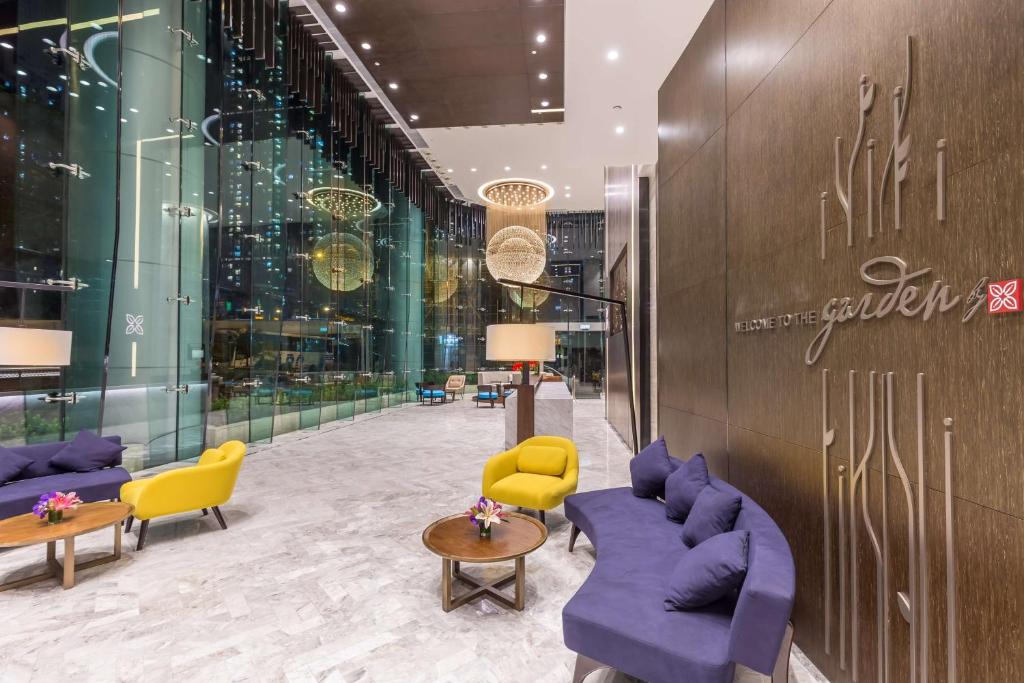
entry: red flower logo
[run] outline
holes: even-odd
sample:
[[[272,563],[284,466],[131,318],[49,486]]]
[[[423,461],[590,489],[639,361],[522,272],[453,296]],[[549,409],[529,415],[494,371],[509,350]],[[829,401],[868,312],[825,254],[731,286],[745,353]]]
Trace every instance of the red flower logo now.
[[[997,282],[988,283],[988,313],[993,314],[998,314],[1016,312],[1020,312],[1022,308],[1021,294],[1022,290],[1022,279],[1018,278]]]

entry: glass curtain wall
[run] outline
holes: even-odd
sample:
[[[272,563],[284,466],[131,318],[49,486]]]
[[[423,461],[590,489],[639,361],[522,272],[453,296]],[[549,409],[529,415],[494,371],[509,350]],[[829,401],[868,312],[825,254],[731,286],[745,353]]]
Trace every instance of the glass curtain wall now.
[[[135,469],[196,457],[204,446],[235,438],[256,442],[412,402],[424,369],[424,281],[429,225],[442,223],[441,199],[411,155],[400,147],[308,33],[297,32],[286,1],[249,0],[227,3],[182,0],[0,0],[0,261],[0,324],[72,330],[72,364],[66,368],[3,368],[0,372],[0,444],[9,445],[69,438],[82,428],[123,437],[125,465]]]

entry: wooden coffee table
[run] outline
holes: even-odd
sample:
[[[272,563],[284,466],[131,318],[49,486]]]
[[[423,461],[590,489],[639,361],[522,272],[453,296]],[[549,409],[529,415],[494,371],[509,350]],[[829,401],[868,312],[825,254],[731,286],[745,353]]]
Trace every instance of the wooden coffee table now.
[[[26,586],[50,578],[62,580],[63,589],[74,587],[76,569],[81,570],[115,561],[121,557],[122,521],[135,510],[132,505],[120,502],[84,503],[75,510],[65,512],[64,522],[52,525],[30,513],[0,521],[0,547],[16,547],[46,543],[47,572],[6,583],[0,585],[0,591]],[[112,526],[114,530],[114,554],[75,565],[75,537]],[[56,560],[56,543],[59,539],[64,541],[64,553],[63,564]]]
[[[481,597],[489,597],[503,605],[521,611],[525,602],[525,556],[540,547],[547,539],[547,528],[534,518],[518,513],[506,513],[506,519],[493,527],[491,539],[480,539],[478,530],[463,513],[440,519],[426,528],[422,535],[424,546],[442,558],[442,608],[447,612]],[[491,583],[483,583],[461,572],[461,563],[492,563],[515,560],[515,570]],[[454,596],[454,583],[456,579],[470,586],[471,590],[459,596]],[[515,586],[514,599],[499,592],[502,587],[514,582]]]

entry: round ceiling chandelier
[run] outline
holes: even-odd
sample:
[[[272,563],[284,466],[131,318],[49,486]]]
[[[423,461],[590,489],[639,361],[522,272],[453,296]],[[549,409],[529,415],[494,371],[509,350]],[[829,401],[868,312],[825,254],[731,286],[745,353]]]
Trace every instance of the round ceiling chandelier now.
[[[532,283],[542,274],[546,263],[546,242],[533,230],[527,227],[514,225],[499,230],[489,241],[486,250],[486,263],[489,273],[496,279],[505,279],[521,282]]]
[[[514,303],[521,308],[530,309],[538,309],[549,297],[549,292],[536,289],[511,287],[511,298]],[[536,280],[536,284],[550,287],[552,283],[549,275],[545,272]]]
[[[457,259],[439,254],[435,254],[426,264],[426,275],[425,279],[427,286],[429,300],[435,304],[441,304],[447,301],[457,291],[459,283],[459,265]]]
[[[381,208],[381,202],[371,194],[350,188],[319,187],[306,192],[306,199],[308,203],[316,208],[330,213],[335,220],[355,221],[363,219]]]
[[[482,185],[478,190],[479,196],[488,203],[509,209],[522,209],[536,207],[550,200],[554,194],[553,188],[546,183],[537,180],[518,178],[508,178],[490,181]]]
[[[372,280],[373,272],[372,254],[363,241],[356,236],[348,233],[331,233],[319,239],[314,246],[312,264],[314,275],[323,286],[335,291],[353,291]]]

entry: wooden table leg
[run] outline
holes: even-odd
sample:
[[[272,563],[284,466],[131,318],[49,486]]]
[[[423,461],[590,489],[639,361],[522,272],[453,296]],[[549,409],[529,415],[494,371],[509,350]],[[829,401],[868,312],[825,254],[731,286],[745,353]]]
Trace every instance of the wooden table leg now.
[[[63,573],[63,589],[69,589],[74,586],[75,560],[75,537],[71,536],[64,539],[64,546],[65,550],[64,554]]]
[[[515,559],[515,610],[523,611],[525,604],[525,579],[526,575],[525,566],[525,556],[520,556]]]
[[[48,566],[52,565],[56,558],[56,541],[48,541],[47,544],[47,562]]]
[[[453,584],[452,561],[446,558],[442,558],[442,583],[441,587],[442,595],[442,607],[445,612],[449,612],[452,608]]]
[[[122,527],[120,522],[113,525],[114,531],[114,559],[120,559],[122,552]]]

